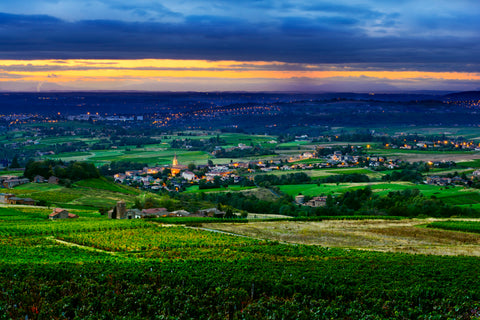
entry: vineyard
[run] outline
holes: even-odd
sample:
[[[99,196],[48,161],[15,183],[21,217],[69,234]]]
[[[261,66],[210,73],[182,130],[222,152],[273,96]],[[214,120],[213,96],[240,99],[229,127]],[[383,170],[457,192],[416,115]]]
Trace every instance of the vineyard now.
[[[130,221],[124,220],[120,221],[108,220],[97,221],[92,219],[93,220],[85,220],[73,221],[69,220],[59,221],[44,221],[32,223],[27,222],[15,223],[3,223],[0,227],[0,235],[5,236],[20,236],[43,235],[55,235],[76,232],[83,232],[102,231],[119,230],[151,226],[144,221],[138,220]]]
[[[69,221],[49,221],[28,211],[16,211],[16,219],[8,220],[14,213],[0,207],[0,217],[6,217],[0,228],[0,319],[111,319],[118,318],[141,319],[434,319],[470,319],[480,317],[479,259],[474,257],[450,257],[385,253],[301,245],[291,245],[174,225],[166,226],[154,221],[138,220],[108,220],[104,218],[81,218]]]
[[[138,228],[127,230],[112,230],[108,232],[101,231],[97,231],[85,233],[71,233],[67,235],[62,235],[59,239],[83,245],[89,246],[109,251],[127,251],[154,250],[178,248],[217,247],[225,247],[261,244],[261,242],[251,239],[193,229],[187,229],[183,227],[157,227],[153,225],[150,227]]]
[[[437,221],[439,222],[435,222],[428,224],[428,228],[433,228],[449,230],[467,232],[480,233],[480,222],[476,221]]]
[[[70,188],[63,187],[58,185],[29,183],[12,189],[7,189],[5,192],[14,194],[19,197],[26,197],[31,198],[37,201],[41,201],[47,204],[58,205],[64,207],[74,207],[83,206],[92,209],[92,208],[109,207],[114,206],[116,202],[122,200],[133,204],[135,197],[141,193],[138,190],[125,186],[118,185],[101,178],[89,179],[80,181],[76,183]]]

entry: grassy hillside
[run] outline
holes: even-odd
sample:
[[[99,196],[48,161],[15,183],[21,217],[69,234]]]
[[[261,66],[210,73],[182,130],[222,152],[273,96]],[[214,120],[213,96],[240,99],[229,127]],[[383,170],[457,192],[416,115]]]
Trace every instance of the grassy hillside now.
[[[30,183],[16,187],[12,189],[6,189],[4,192],[13,193],[20,197],[28,197],[38,201],[44,201],[49,205],[54,205],[69,208],[88,208],[111,207],[118,201],[123,200],[129,205],[133,205],[135,198],[142,193],[142,191],[126,186],[119,185],[102,178],[100,179],[92,179],[80,181],[74,184],[73,188],[67,188],[62,186],[51,184],[42,184]]]

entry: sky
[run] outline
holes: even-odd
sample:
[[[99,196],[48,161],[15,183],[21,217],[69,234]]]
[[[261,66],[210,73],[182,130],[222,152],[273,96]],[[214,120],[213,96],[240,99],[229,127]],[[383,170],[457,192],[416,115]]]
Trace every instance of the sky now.
[[[0,2],[0,91],[104,90],[208,91],[369,92],[390,92],[424,90],[462,91],[480,89],[480,0],[309,0],[207,0],[17,0]]]

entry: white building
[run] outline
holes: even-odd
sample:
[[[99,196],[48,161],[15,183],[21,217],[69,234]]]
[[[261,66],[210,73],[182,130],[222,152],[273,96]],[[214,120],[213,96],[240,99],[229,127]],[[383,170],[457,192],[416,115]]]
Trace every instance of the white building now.
[[[189,171],[186,171],[182,172],[181,176],[186,180],[191,181],[195,179],[195,174]]]

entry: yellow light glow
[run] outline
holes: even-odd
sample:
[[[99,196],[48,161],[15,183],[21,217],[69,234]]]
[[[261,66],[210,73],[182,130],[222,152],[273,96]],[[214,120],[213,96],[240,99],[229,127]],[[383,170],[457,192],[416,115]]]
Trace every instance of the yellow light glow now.
[[[0,81],[31,81],[57,83],[72,82],[94,82],[123,80],[128,81],[141,81],[147,79],[215,78],[224,79],[281,79],[310,78],[314,79],[367,77],[389,80],[402,80],[419,81],[427,79],[454,80],[480,80],[480,73],[450,72],[392,71],[354,71],[332,70],[319,71],[314,69],[315,65],[309,66],[299,65],[298,70],[292,69],[292,65],[281,62],[256,61],[254,62],[228,61],[188,60],[156,59],[122,60],[77,60],[0,60],[0,71],[8,76],[1,77]]]

